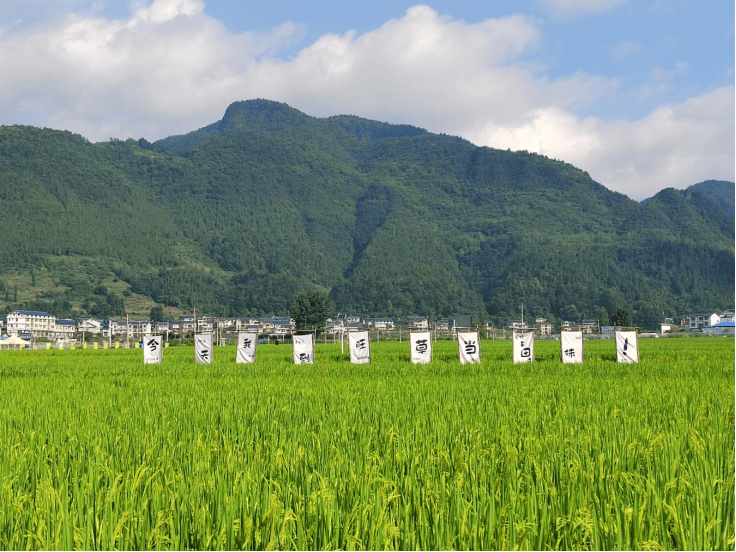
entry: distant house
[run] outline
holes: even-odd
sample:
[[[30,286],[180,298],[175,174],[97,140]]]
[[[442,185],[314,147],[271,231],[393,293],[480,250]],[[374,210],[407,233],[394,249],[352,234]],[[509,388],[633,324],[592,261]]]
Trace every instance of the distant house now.
[[[584,320],[579,324],[579,329],[585,334],[589,334],[598,333],[599,324],[597,320]]]
[[[395,326],[393,319],[383,318],[373,318],[367,319],[364,322],[367,327],[371,327],[380,330],[394,330]]]
[[[429,325],[428,321],[426,317],[417,316],[413,316],[408,319],[408,325],[410,329],[419,330],[424,330],[429,329]]]
[[[86,335],[99,335],[103,333],[103,323],[101,320],[93,319],[80,319],[77,324],[77,332]]]
[[[58,319],[55,321],[53,337],[58,340],[69,341],[74,340],[77,329],[77,325],[74,320],[64,319]]]
[[[684,317],[681,322],[681,326],[687,331],[702,331],[705,326],[714,326],[722,321],[717,313],[699,313],[697,314],[691,314]]]
[[[152,328],[151,322],[147,321],[136,321],[119,319],[115,321],[111,319],[109,323],[110,333],[113,336],[124,336],[133,339],[142,337],[144,335],[151,334]]]
[[[560,332],[565,331],[571,331],[574,326],[573,322],[568,321],[564,320],[559,322],[559,330]]]
[[[551,335],[553,330],[553,326],[547,319],[543,318],[537,318],[535,322],[535,330],[541,335]]]
[[[7,334],[10,336],[17,336],[25,339],[36,338],[53,338],[55,330],[56,317],[47,312],[15,310],[7,315]]]
[[[445,333],[449,333],[450,329],[450,321],[447,319],[437,320],[434,326],[435,330],[438,332]]]
[[[712,326],[708,326],[703,329],[703,333],[709,335],[715,335],[719,336],[728,335],[732,336],[735,335],[735,327],[736,323],[733,321],[724,321]]]
[[[723,311],[718,315],[719,317],[721,322],[723,322],[732,321],[730,322],[736,321],[736,311],[733,309],[728,309]]]
[[[526,325],[525,323],[520,320],[511,320],[506,323],[506,329],[513,330],[520,330],[529,329]]]

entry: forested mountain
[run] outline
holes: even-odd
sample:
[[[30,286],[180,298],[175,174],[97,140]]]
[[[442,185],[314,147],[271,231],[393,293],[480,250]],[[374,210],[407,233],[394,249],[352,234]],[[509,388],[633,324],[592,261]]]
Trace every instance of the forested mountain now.
[[[258,315],[286,313],[294,293],[315,289],[329,292],[339,311],[364,315],[403,317],[414,314],[441,318],[463,313],[498,323],[516,317],[522,302],[528,316],[567,319],[594,318],[622,307],[631,307],[636,323],[652,327],[661,317],[734,306],[734,215],[720,205],[717,193],[706,182],[683,192],[668,188],[641,204],[596,183],[584,172],[568,164],[534,154],[477,147],[464,140],[405,125],[392,125],[349,116],[313,118],[276,101],[254,100],[231,104],[222,120],[192,133],[150,143],[143,139],[93,144],[68,132],[20,126],[0,127],[0,216],[4,225],[0,248],[0,307],[43,307],[65,316],[75,313],[119,314],[123,309],[144,311],[157,303],[173,312],[190,309],[221,315]]]

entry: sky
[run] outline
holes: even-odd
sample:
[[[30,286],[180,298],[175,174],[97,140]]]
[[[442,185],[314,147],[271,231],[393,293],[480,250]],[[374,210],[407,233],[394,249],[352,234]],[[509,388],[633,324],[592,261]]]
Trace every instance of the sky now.
[[[535,152],[576,165],[606,187],[640,201],[667,187],[683,188],[708,179],[735,181],[735,3],[721,0],[429,0],[425,4],[400,0],[271,0],[267,2],[213,0],[13,0],[0,9],[0,122],[69,130],[95,142],[118,138],[155,140],[192,131],[219,120],[231,102],[259,98],[281,101],[314,117],[348,114],[391,123],[411,124],[434,132],[460,136],[479,146]]]

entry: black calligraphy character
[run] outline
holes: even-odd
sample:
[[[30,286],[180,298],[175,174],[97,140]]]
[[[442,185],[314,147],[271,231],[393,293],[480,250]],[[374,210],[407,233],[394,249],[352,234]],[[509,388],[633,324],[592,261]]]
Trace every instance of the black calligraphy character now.
[[[155,339],[151,339],[147,344],[147,345],[153,353],[154,352],[157,350],[157,342]]]
[[[201,358],[204,360],[208,360],[209,352],[209,350],[205,349],[201,351]]]
[[[308,363],[310,358],[308,353],[300,353],[299,356],[300,363]]]
[[[471,355],[475,354],[477,351],[477,347],[474,341],[469,341],[465,343],[465,346],[466,354]]]
[[[355,342],[355,344],[356,348],[361,350],[365,349],[366,345],[365,339],[361,339]]]
[[[427,341],[428,340],[425,339],[421,340],[417,340],[416,343],[416,351],[419,353],[423,353],[427,351],[428,349]]]
[[[243,346],[246,350],[247,349],[251,348],[252,341],[250,339],[246,338],[244,338],[243,342]]]
[[[627,356],[628,340],[628,338],[626,338],[624,344],[622,354],[625,356]]]
[[[565,355],[569,357],[574,357],[575,355],[575,350],[571,348],[564,351]]]
[[[528,347],[521,350],[521,357],[523,358],[527,358],[531,356],[531,351]]]

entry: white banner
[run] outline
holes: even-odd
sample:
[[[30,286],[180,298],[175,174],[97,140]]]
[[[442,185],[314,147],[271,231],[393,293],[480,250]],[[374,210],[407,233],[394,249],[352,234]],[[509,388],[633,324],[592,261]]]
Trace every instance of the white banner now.
[[[371,358],[370,353],[370,339],[367,331],[363,331],[359,332],[348,332],[349,352],[350,362],[356,364],[369,363]]]
[[[411,362],[415,364],[424,364],[429,363],[432,359],[432,355],[431,332],[417,332],[410,334],[411,352]]]
[[[458,332],[459,359],[462,365],[470,363],[481,363],[481,356],[478,332]]]
[[[212,362],[212,333],[206,334],[195,334],[195,362],[207,364]]]
[[[143,360],[144,364],[161,363],[163,358],[163,349],[161,336],[157,336],[145,335],[143,341]]]
[[[583,363],[584,357],[584,343],[582,331],[560,331],[561,357],[563,363]]]
[[[617,331],[615,334],[617,361],[621,363],[634,363],[639,361],[638,348],[638,336],[636,331]]]
[[[236,363],[255,363],[257,344],[257,334],[253,333],[239,333],[238,336],[236,352]]]
[[[293,335],[293,360],[294,364],[314,364],[314,349],[313,334],[307,334],[305,335]]]
[[[528,331],[514,331],[513,336],[513,362],[516,363],[534,362],[534,333],[533,329]]]

